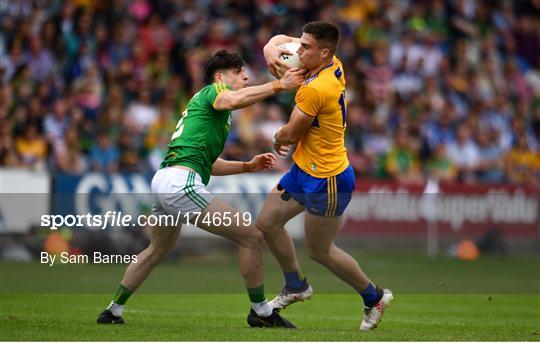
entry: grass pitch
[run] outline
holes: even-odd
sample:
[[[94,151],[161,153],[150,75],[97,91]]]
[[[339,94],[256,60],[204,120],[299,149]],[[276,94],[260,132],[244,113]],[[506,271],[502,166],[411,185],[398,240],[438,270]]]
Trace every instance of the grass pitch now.
[[[394,289],[395,298],[378,329],[372,332],[360,332],[358,328],[362,315],[362,299],[313,262],[303,261],[304,271],[317,291],[312,300],[290,306],[282,314],[298,326],[299,330],[253,329],[245,324],[249,305],[233,259],[214,261],[196,260],[160,266],[141,289],[129,300],[125,316],[128,325],[104,326],[95,324],[96,316],[108,303],[125,267],[88,265],[48,267],[37,264],[0,263],[0,340],[94,341],[169,340],[211,341],[215,340],[236,341],[409,341],[448,341],[540,341],[540,308],[538,258],[516,258],[501,260],[484,259],[470,263],[443,258],[430,263],[420,254],[404,254],[360,253],[355,256],[373,278],[382,285]],[[267,296],[273,296],[280,287],[281,277],[275,262],[268,258],[265,262]]]

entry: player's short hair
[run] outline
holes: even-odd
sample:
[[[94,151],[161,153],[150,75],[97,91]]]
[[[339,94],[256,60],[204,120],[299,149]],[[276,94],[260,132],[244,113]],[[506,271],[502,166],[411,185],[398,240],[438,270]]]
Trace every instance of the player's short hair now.
[[[339,42],[339,37],[340,35],[339,28],[335,25],[329,22],[323,21],[313,21],[315,22],[310,22],[304,25],[302,29],[304,33],[310,34],[316,39],[320,46],[324,48],[328,48],[332,54],[335,54],[336,49]]]
[[[205,63],[203,67],[206,82],[212,82],[214,77],[215,73],[220,70],[234,69],[238,69],[242,68],[245,64],[244,59],[237,53],[231,53],[226,50],[220,50],[210,57]]]

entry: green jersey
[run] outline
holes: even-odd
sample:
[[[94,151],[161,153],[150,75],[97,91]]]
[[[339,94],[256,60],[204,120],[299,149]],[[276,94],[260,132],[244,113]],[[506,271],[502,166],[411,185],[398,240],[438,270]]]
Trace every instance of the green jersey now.
[[[172,136],[165,159],[161,164],[161,168],[177,165],[185,166],[194,169],[201,177],[203,182],[206,186],[209,181],[213,164],[222,152],[230,130],[231,110],[216,110],[214,107],[217,96],[222,93],[227,91],[231,88],[223,83],[214,83],[203,88],[192,97],[177,124],[176,129]]]

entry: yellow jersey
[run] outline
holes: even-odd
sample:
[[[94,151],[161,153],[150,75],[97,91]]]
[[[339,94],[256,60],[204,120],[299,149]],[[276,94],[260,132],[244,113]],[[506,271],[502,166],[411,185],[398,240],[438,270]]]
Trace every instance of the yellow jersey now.
[[[326,178],[340,174],[349,166],[344,141],[346,109],[345,90],[345,79],[342,65],[338,58],[334,57],[333,62],[314,75],[305,80],[298,90],[295,97],[296,107],[307,115],[315,117],[313,123],[299,143],[293,156],[293,160],[303,171],[316,178]]]

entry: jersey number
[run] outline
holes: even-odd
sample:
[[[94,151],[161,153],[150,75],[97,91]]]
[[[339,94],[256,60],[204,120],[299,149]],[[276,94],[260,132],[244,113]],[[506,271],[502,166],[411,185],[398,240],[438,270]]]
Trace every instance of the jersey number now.
[[[184,120],[186,116],[187,118],[188,113],[187,109],[182,112],[182,116],[177,123],[175,131],[172,136],[171,141],[181,136],[182,133],[184,129],[183,119]]]
[[[341,108],[342,118],[343,123],[343,127],[347,126],[346,125],[345,121],[346,119],[346,111],[345,98],[345,94],[346,93],[342,92],[338,102]]]

